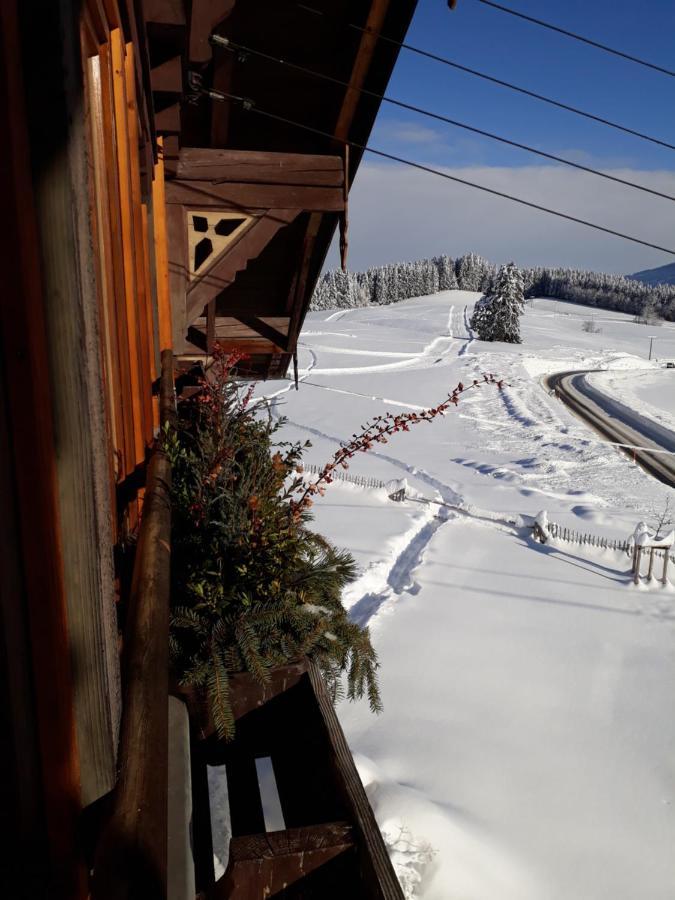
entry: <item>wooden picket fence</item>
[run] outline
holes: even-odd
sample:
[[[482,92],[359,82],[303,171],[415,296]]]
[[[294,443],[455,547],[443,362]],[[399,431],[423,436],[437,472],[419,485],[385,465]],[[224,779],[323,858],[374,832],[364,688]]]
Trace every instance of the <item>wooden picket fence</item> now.
[[[375,478],[352,474],[343,470],[335,470],[331,475],[332,481],[341,481],[351,483],[364,488],[381,488],[385,487],[385,482]],[[303,464],[304,474],[317,475],[322,471],[323,467],[312,464]]]
[[[633,543],[629,540],[611,539],[589,533],[580,532],[549,520],[548,525],[549,534],[555,539],[566,542],[623,552],[630,556],[633,552]],[[656,549],[652,553],[655,559],[663,559],[667,551]],[[669,554],[671,561],[675,563],[675,555]],[[535,525],[535,535],[538,529]]]
[[[570,528],[563,526],[558,523],[549,521],[548,526],[549,533],[552,537],[562,541],[612,550],[629,553],[631,548],[628,540],[611,539],[589,533],[580,532]]]

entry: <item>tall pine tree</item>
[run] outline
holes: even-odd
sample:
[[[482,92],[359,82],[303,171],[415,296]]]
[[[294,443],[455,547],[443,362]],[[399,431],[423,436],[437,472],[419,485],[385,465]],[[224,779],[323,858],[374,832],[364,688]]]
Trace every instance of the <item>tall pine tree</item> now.
[[[480,340],[489,341],[500,341],[510,343],[521,343],[520,330],[520,317],[524,309],[523,278],[513,262],[500,268],[493,288],[480,299],[476,305],[470,324]]]

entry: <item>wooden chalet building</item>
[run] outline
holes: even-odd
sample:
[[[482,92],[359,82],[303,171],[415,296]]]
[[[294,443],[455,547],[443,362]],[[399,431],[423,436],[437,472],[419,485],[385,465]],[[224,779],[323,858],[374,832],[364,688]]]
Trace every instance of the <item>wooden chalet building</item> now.
[[[227,879],[213,886],[208,812],[204,813],[204,760],[190,759],[187,717],[182,707],[168,714],[167,640],[170,518],[168,462],[154,446],[159,427],[173,415],[175,376],[205,360],[214,343],[246,351],[243,376],[282,378],[289,369],[313,288],[338,224],[346,234],[348,191],[362,154],[344,142],[366,143],[379,103],[359,90],[384,93],[399,48],[377,36],[403,40],[416,0],[4,0],[0,5],[0,189],[6,226],[1,248],[3,282],[0,319],[0,571],[3,867],[2,897],[86,898],[301,897],[402,897],[333,711],[311,666],[285,675],[276,691],[323,753],[327,767],[312,780],[315,796],[329,797],[322,810],[304,801],[302,786],[278,786],[288,803],[287,830],[266,836],[244,750],[228,770],[234,833]],[[213,43],[212,34],[326,74],[343,83],[328,84],[279,63]],[[265,719],[251,715],[241,729],[265,753]],[[251,712],[242,688],[241,717]]]

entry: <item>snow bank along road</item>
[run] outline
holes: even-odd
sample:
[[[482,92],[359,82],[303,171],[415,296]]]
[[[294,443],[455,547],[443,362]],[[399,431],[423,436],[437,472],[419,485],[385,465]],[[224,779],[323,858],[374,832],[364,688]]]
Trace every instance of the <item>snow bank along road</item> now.
[[[588,382],[588,371],[555,373],[546,379],[547,386],[581,418],[612,442],[625,445],[626,449],[645,470],[671,487],[675,487],[675,433],[636,412],[623,404],[609,397]]]
[[[629,382],[631,371],[646,372],[649,328],[616,313],[596,317],[601,334],[584,331],[587,308],[538,299],[524,311],[522,345],[485,344],[466,328],[477,295],[454,291],[387,306],[309,314],[299,351],[300,385],[260,385],[284,421],[281,440],[312,440],[306,462],[320,465],[368,419],[391,409],[415,410],[437,404],[455,384],[492,372],[507,381],[504,391],[482,388],[465,396],[456,410],[351,460],[349,473],[383,481],[406,477],[412,495],[443,501],[454,508],[388,500],[386,491],[335,482],[314,505],[316,530],[353,553],[361,573],[342,598],[354,619],[369,626],[379,656],[384,712],[375,718],[366,704],[341,703],[337,710],[408,899],[428,900],[675,900],[675,686],[675,594],[655,584],[632,587],[627,555],[572,545],[536,544],[522,523],[545,507],[552,520],[584,532],[625,539],[639,520],[657,521],[670,489],[635,465],[542,388],[541,377],[550,373],[604,368]],[[664,355],[675,357],[675,328],[665,323],[659,331]]]

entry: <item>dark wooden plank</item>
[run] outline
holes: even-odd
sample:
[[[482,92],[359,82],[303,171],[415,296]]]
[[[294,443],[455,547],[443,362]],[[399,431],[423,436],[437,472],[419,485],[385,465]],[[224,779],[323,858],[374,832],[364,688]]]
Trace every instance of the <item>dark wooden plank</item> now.
[[[230,182],[336,187],[342,186],[344,182],[344,169],[342,157],[336,156],[254,151],[225,150],[208,148],[183,148],[181,148],[177,176],[180,180],[222,180]]]
[[[176,103],[168,107],[155,113],[155,127],[158,134],[165,134],[169,133],[176,134],[180,133],[181,127],[180,104]]]
[[[176,173],[178,165],[180,148],[179,139],[177,135],[165,135],[163,138],[163,157],[165,174],[165,178],[173,178]]]
[[[182,94],[182,61],[179,55],[169,59],[157,66],[151,69],[150,75],[152,90],[157,91]]]
[[[332,751],[332,760],[338,783],[342,787],[344,799],[355,827],[355,837],[359,850],[360,867],[373,900],[405,900],[399,881],[395,874],[373,812],[360,779],[333,705],[318,667],[314,662],[310,662],[308,674],[325,726]]]
[[[267,209],[280,210],[291,208],[310,211],[341,211],[345,208],[342,186],[333,187],[247,183],[230,183],[216,184],[190,180],[175,180],[171,185],[172,189],[167,198],[168,203],[178,203],[196,208],[212,206],[241,211]],[[162,112],[157,117],[159,123]],[[158,131],[162,130],[158,123]]]
[[[147,23],[155,23],[164,25],[185,26],[186,22],[185,15],[185,5],[184,0],[143,0],[142,4],[143,12],[143,17]]]
[[[212,353],[214,348],[216,320],[215,315],[215,298],[207,304],[206,311],[207,311],[206,324],[206,348],[208,353]]]
[[[321,223],[321,215],[316,212],[310,215],[304,239],[300,265],[297,276],[290,294],[287,308],[291,317],[289,328],[287,349],[291,352],[295,350],[297,339],[308,303],[306,299],[308,294],[308,282],[309,268],[317,236]]]
[[[112,815],[104,830],[95,858],[92,900],[128,900],[133,897],[142,897],[146,900],[166,900],[168,736],[168,619],[169,615],[171,510],[170,505],[171,470],[167,457],[159,450],[154,451],[148,467],[147,482],[128,613],[125,649],[125,694],[119,752],[119,777],[114,796]],[[173,385],[172,354],[165,351],[162,356],[162,409],[171,408]]]
[[[296,685],[307,671],[308,663],[305,659],[283,666],[275,667],[271,673],[267,683],[261,684],[249,673],[244,672],[230,676],[231,696],[232,705],[235,719],[239,719],[253,710],[258,709],[275,697]]]
[[[232,839],[230,846],[230,859],[226,873],[209,894],[209,900],[252,900],[284,894],[298,882],[303,881],[320,868],[328,864],[337,857],[353,849],[352,831],[348,824],[342,821],[327,824],[242,837]],[[350,885],[344,883],[343,890],[347,891],[351,894]],[[318,898],[324,894],[312,893]]]

